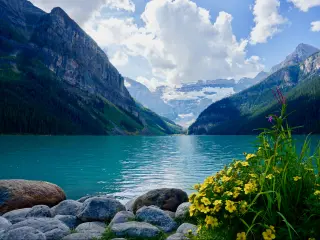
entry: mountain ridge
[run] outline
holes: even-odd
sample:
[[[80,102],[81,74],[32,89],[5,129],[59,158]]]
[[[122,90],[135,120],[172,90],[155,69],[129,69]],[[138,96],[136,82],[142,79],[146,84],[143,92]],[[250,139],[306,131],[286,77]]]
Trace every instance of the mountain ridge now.
[[[290,110],[294,111],[294,107],[298,106],[300,111],[293,113],[290,120],[298,125],[304,125],[304,128],[296,130],[299,133],[320,132],[320,117],[316,113],[320,111],[320,107],[318,97],[320,93],[318,89],[309,89],[308,84],[318,86],[320,73],[320,51],[310,56],[300,64],[287,66],[270,75],[267,79],[256,85],[230,97],[221,100],[209,106],[206,110],[202,112],[197,120],[189,129],[189,134],[253,134],[253,129],[267,126],[267,122],[265,118],[267,115],[277,111],[277,104],[273,96],[272,89],[279,87],[288,98]],[[305,110],[311,108],[307,105],[302,105],[312,101],[315,105],[309,112]],[[311,120],[303,116],[304,114],[314,116]],[[301,105],[297,99],[303,99]],[[304,89],[304,92],[299,92],[299,90]],[[290,101],[296,103],[290,105]],[[308,98],[309,95],[313,97]]]
[[[77,23],[73,20],[59,7],[52,9],[51,13],[46,13],[24,0],[0,0],[0,14],[3,20],[0,24],[0,66],[1,70],[0,79],[1,86],[0,115],[0,133],[11,134],[63,134],[134,135],[141,134],[146,135],[173,134],[181,132],[181,128],[147,109],[140,107],[131,96],[124,85],[124,79],[118,71],[110,62],[106,54],[91,37],[86,34]],[[18,113],[14,109],[20,109],[22,114]],[[22,120],[24,114],[26,119]],[[31,126],[33,121],[35,126]]]

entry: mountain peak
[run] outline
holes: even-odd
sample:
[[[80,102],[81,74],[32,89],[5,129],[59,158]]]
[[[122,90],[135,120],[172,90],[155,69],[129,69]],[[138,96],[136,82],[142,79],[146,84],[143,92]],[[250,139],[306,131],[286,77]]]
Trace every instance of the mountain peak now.
[[[53,15],[55,15],[63,17],[67,17],[69,18],[68,14],[61,8],[60,7],[56,7],[52,9],[50,14]]]
[[[281,69],[282,68],[298,64],[301,62],[302,62],[315,53],[320,51],[319,49],[315,47],[304,43],[300,43],[291,54],[287,56],[285,60],[279,64],[273,67],[272,66],[271,73],[273,73]]]

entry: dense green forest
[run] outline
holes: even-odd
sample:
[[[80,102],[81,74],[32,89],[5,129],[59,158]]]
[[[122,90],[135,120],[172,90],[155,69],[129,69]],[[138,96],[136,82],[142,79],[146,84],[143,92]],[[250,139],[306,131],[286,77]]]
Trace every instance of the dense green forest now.
[[[97,135],[118,134],[140,134],[143,130],[145,134],[172,134],[181,131],[181,129],[168,120],[160,118],[159,116],[148,110],[140,107],[140,114],[147,119],[146,125],[137,117],[111,103],[102,97],[90,95],[88,93],[78,92],[82,90],[72,88],[59,79],[39,61],[31,58],[27,55],[20,54],[19,56],[13,57],[11,56],[1,57],[0,64],[0,133],[5,134],[89,134]],[[75,90],[79,93],[74,94]]]

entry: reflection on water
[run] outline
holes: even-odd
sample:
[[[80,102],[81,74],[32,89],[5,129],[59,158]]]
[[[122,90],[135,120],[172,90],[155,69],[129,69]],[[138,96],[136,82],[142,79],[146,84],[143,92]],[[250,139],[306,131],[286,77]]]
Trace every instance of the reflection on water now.
[[[43,180],[55,183],[62,187],[70,198],[75,199],[87,194],[92,194],[98,192],[112,193],[121,198],[131,198],[152,189],[162,187],[175,187],[183,189],[189,192],[193,184],[200,182],[207,176],[219,170],[234,158],[243,158],[242,152],[252,152],[256,136],[179,136],[157,137],[96,137],[92,136],[62,137],[27,136],[0,136],[0,179],[15,178],[38,180]],[[313,147],[320,138],[320,136],[313,136]],[[304,137],[297,137],[300,141]]]

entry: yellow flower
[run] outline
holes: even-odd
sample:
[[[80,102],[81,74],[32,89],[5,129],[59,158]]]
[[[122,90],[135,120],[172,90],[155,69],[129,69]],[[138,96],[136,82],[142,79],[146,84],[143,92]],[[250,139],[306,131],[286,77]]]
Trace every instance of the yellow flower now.
[[[212,208],[212,213],[216,213],[220,211],[222,205],[215,205],[213,209]]]
[[[196,193],[192,193],[189,197],[189,202],[192,202],[195,198],[197,195]]]
[[[264,240],[271,240],[276,238],[275,234],[274,233],[276,232],[271,230],[273,229],[267,229],[266,231],[262,233],[263,237]]]
[[[247,212],[248,203],[245,201],[241,201],[240,205],[241,203],[240,208],[240,212],[243,214]]]
[[[223,181],[221,182],[227,182],[231,179],[229,178],[231,177],[223,176],[221,180]]]
[[[293,177],[294,181],[297,181],[301,179],[302,178],[298,176],[294,176],[296,177]]]
[[[211,226],[214,227],[218,226],[218,219],[211,216],[206,216],[206,217],[205,221],[207,226]]]
[[[228,196],[232,196],[234,194],[232,192],[228,191],[227,190],[224,194]]]
[[[249,163],[247,162],[241,162],[242,166],[249,166]]]
[[[245,185],[244,190],[246,195],[247,194],[252,193],[256,191],[257,191],[257,186],[255,182],[254,181],[250,181],[246,184]]]
[[[269,174],[265,177],[268,179],[271,179],[275,176],[273,174]]]
[[[197,233],[199,233],[201,230],[202,226],[200,225],[197,229]]]
[[[314,193],[315,196],[319,196],[320,195],[320,191],[318,190],[317,189]]]
[[[232,173],[233,168],[231,167],[229,167],[227,171],[227,175],[230,175],[231,171]]]
[[[308,238],[308,240],[317,240],[314,238]]]
[[[201,199],[201,202],[205,204],[206,205],[210,205],[211,203],[209,199],[205,197]]]
[[[221,192],[221,188],[219,186],[215,186],[213,190],[215,191],[213,192],[220,193]]]
[[[253,173],[249,174],[252,178],[258,178],[257,174],[251,174]]]
[[[210,208],[201,204],[199,207],[199,209],[201,212],[206,214],[206,213],[210,212]]]
[[[235,211],[236,211],[236,207],[234,202],[229,200],[226,201],[226,205],[225,209],[231,213]]]
[[[189,213],[191,217],[193,216],[196,210],[196,209],[195,205],[192,204],[189,208]]]
[[[237,233],[237,237],[236,240],[246,240],[246,236],[245,232],[240,232],[242,233]]]
[[[240,192],[236,191],[233,193],[233,198],[237,198],[240,194]]]
[[[239,180],[238,179],[235,183],[239,186],[242,186],[243,185],[243,181]]]
[[[195,190],[199,190],[201,186],[200,184],[195,184],[194,187]]]
[[[256,155],[254,154],[247,154],[246,156],[246,160],[248,160],[254,157],[256,157]]]

